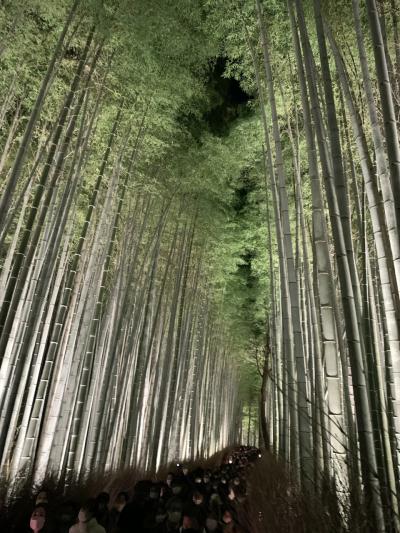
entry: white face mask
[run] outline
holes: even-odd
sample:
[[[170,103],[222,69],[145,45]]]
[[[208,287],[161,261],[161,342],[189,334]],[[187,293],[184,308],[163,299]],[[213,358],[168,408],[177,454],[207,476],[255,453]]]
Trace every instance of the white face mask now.
[[[228,524],[232,522],[232,519],[230,515],[224,515],[222,519],[225,524]]]
[[[165,520],[166,516],[165,514],[158,514],[160,515],[156,515],[155,518],[156,523],[159,524],[161,523]]]
[[[201,505],[203,501],[202,499],[194,499],[193,502],[197,505]]]
[[[187,468],[183,468],[183,470],[182,471],[185,476],[189,473],[189,470]]]
[[[35,531],[39,531],[44,527],[45,521],[45,517],[41,516],[37,516],[35,517],[30,519],[30,528]]]

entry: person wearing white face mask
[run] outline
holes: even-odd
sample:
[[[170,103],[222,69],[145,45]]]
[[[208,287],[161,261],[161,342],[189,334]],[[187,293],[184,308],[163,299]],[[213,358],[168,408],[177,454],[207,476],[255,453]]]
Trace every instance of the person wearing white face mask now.
[[[70,528],[69,533],[106,533],[106,530],[100,525],[98,523],[95,517],[96,508],[96,504],[95,500],[88,500],[85,505],[82,506],[78,514],[78,523],[74,525]]]
[[[184,514],[196,520],[200,527],[199,528],[201,531],[204,527],[204,525],[207,514],[207,509],[205,500],[203,494],[199,491],[194,491],[192,495],[191,501],[187,501],[184,508]]]
[[[30,518],[30,530],[34,533],[45,532],[46,510],[42,505],[37,505],[34,509]]]

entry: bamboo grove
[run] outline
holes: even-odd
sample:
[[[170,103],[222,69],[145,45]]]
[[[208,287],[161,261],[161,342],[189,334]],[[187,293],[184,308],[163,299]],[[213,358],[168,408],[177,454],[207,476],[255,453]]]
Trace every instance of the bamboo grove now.
[[[1,273],[1,475],[11,479],[32,474],[36,480],[49,470],[66,479],[99,468],[107,470],[133,466],[149,469],[181,457],[206,456],[234,441],[236,411],[235,366],[229,359],[230,335],[218,314],[219,288],[215,286],[211,256],[217,243],[211,234],[221,221],[213,223],[202,212],[207,201],[201,197],[202,182],[190,182],[190,154],[185,154],[185,137],[173,121],[178,109],[185,106],[195,85],[188,73],[191,61],[162,83],[164,61],[175,61],[157,50],[158,43],[131,46],[122,56],[137,22],[127,21],[126,33],[113,39],[106,24],[116,24],[99,5],[60,2],[61,18],[46,1],[41,5],[17,6],[12,14],[21,25],[31,24],[40,38],[47,27],[53,32],[46,51],[37,46],[32,60],[48,60],[38,87],[30,89],[29,55],[5,4],[5,47],[19,38],[27,56],[26,73],[15,69],[14,78],[5,66],[2,117],[5,135],[1,211],[2,268]],[[178,21],[177,10],[165,14],[184,36],[185,19]],[[173,100],[171,84],[178,78],[184,89]],[[142,14],[132,13],[132,17],[151,17],[143,2]],[[11,56],[11,49],[2,51],[6,62]],[[181,165],[167,163],[174,158]]]
[[[400,200],[399,89],[400,45],[398,31],[399,6],[396,1],[306,2],[295,0],[284,2],[256,2],[232,2],[224,16],[209,2],[215,30],[223,34],[231,75],[237,77],[249,93],[256,95],[263,132],[265,180],[272,210],[275,244],[271,251],[264,368],[259,365],[263,381],[261,396],[261,428],[264,442],[292,466],[294,475],[306,491],[323,491],[325,483],[336,488],[339,504],[343,504],[352,520],[363,502],[366,506],[370,528],[374,531],[399,531],[399,317],[399,204]],[[359,530],[360,524],[349,520],[349,530]]]
[[[349,531],[358,530],[357,510],[363,507],[373,531],[399,531],[400,459],[400,225],[400,45],[398,0],[249,0],[103,1],[31,0],[22,5],[1,1],[1,65],[0,338],[0,465],[4,479],[31,474],[38,479],[50,470],[62,478],[135,465],[147,469],[184,457],[202,457],[240,440],[263,445],[289,464],[294,479],[307,492],[334,491]],[[222,58],[224,80],[234,80],[246,96],[240,104],[221,103],[210,73]]]

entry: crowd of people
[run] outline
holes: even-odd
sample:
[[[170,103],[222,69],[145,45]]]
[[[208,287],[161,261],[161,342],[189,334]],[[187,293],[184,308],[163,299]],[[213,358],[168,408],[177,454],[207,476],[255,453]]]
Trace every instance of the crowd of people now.
[[[37,494],[30,517],[9,517],[6,533],[140,533],[192,533],[248,533],[240,519],[248,492],[247,481],[247,471],[261,455],[259,449],[243,446],[234,450],[218,467],[210,469],[196,468],[190,470],[186,464],[179,464],[161,480],[143,480],[136,483],[132,491],[120,491],[110,502],[110,493],[103,492],[81,504],[66,499],[60,502],[54,502],[49,491],[43,488]]]

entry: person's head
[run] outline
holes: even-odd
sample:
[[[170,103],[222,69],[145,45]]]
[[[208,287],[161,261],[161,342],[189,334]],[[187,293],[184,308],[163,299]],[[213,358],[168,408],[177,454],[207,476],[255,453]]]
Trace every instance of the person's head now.
[[[213,532],[217,530],[218,526],[218,521],[215,515],[210,515],[206,518],[206,522],[205,524],[207,532]]]
[[[103,510],[107,509],[110,499],[110,497],[108,493],[106,492],[101,492],[101,494],[100,492],[96,498],[97,506],[97,508],[101,511],[105,511]]]
[[[170,509],[172,510],[168,511],[168,521],[172,524],[179,524],[179,523],[181,519],[182,513],[180,510],[176,509]]]
[[[172,483],[171,489],[173,494],[173,495],[177,496],[181,494],[182,490],[182,486],[180,482],[179,484],[179,481],[175,480]]]
[[[134,498],[138,500],[143,500],[147,497],[151,487],[153,483],[151,480],[147,479],[143,480],[141,480],[137,482],[134,486],[133,492],[134,494]]]
[[[81,523],[86,523],[90,521],[91,519],[95,517],[97,506],[97,501],[93,499],[89,499],[81,507],[78,514],[78,521]]]
[[[160,494],[160,487],[155,484],[153,484],[150,488],[149,492],[149,496],[151,500],[156,500],[159,498]]]
[[[203,482],[204,470],[201,468],[197,468],[193,473],[194,482],[197,484],[201,484]]]
[[[221,504],[221,500],[220,496],[218,492],[213,492],[210,496],[210,502],[215,503],[213,504],[219,505]]]
[[[204,497],[202,493],[198,491],[195,491],[193,494],[192,499],[194,504],[196,505],[200,505],[203,503],[204,499]]]
[[[186,531],[198,531],[201,529],[197,519],[194,517],[189,515],[185,515],[183,516],[182,525],[182,529]]]
[[[185,529],[189,529],[193,527],[193,524],[192,519],[190,516],[186,515],[183,516],[182,524],[182,528]]]
[[[232,486],[230,486],[229,489],[228,495],[228,499],[232,501],[235,500],[236,496],[235,492]]]
[[[72,525],[72,524],[76,519],[76,505],[71,501],[67,501],[62,504],[62,505],[60,509],[60,520],[63,525]]]
[[[155,516],[155,520],[156,524],[159,524],[164,523],[168,515],[167,514],[164,508],[164,507],[161,506],[157,508]]]
[[[42,490],[38,492],[37,496],[35,501],[36,505],[43,504],[47,504],[48,502],[48,495],[47,490],[42,489]]]
[[[36,505],[31,515],[30,520],[30,527],[32,531],[36,533],[42,530],[45,524],[46,518],[46,510],[44,506],[40,504],[41,505]]]
[[[114,507],[117,511],[121,512],[127,503],[129,499],[129,496],[127,492],[123,491],[122,491],[118,493],[114,503]]]
[[[227,509],[223,512],[222,517],[222,521],[226,524],[230,524],[233,520],[232,513]]]
[[[189,469],[187,465],[183,464],[181,467],[183,475],[186,476],[189,474]]]
[[[166,479],[166,483],[170,488],[174,479],[174,474],[171,472],[170,471],[167,475]]]

